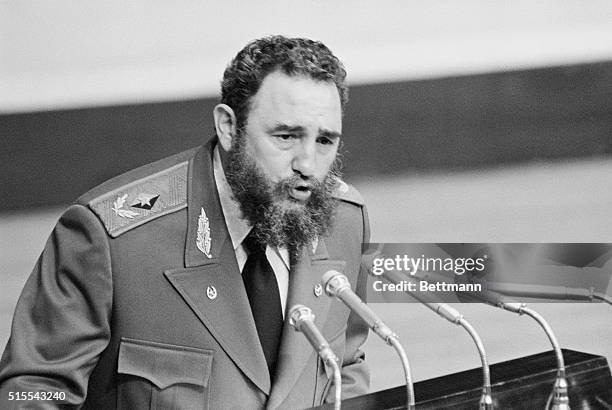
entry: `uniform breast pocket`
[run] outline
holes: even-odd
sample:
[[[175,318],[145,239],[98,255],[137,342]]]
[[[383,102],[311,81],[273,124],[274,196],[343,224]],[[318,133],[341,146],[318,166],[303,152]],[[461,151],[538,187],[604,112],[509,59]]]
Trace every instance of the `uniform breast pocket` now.
[[[118,363],[119,384],[118,388],[117,407],[121,409],[207,409],[209,397],[208,390],[213,358],[213,351],[209,350],[141,340],[126,338],[122,338],[120,344]]]

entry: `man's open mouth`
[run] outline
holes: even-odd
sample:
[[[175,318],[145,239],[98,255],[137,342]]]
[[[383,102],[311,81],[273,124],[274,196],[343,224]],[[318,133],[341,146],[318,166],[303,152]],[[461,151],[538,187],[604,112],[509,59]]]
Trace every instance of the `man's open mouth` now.
[[[312,189],[310,186],[306,185],[299,185],[290,189],[289,193],[291,197],[295,199],[300,201],[304,201],[308,200],[312,193]]]

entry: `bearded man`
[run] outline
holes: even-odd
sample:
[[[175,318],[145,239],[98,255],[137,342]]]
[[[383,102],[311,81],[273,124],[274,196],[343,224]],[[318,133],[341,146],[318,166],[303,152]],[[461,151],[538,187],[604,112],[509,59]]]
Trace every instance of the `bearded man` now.
[[[0,363],[0,402],[2,409],[73,406],[87,408],[163,408],[213,409],[304,408],[333,400],[332,374],[303,337],[290,326],[287,314],[291,306],[302,304],[312,308],[318,325],[341,361],[343,398],[367,392],[368,373],[360,347],[367,337],[368,327],[339,303],[324,295],[320,277],[331,268],[346,273],[356,293],[365,296],[366,274],[360,271],[361,245],[369,239],[368,219],[359,193],[339,179],[338,149],[341,143],[342,113],[347,97],[344,67],[324,44],[306,39],[275,36],[253,41],[240,51],[223,74],[221,103],[213,109],[216,136],[204,146],[144,166],[104,183],[78,199],[61,217],[21,295],[14,316],[11,337]]]

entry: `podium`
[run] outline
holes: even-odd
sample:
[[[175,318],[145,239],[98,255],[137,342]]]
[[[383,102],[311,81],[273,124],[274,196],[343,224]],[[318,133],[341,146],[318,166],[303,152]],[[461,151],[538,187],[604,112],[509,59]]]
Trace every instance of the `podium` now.
[[[555,380],[556,372],[556,362],[553,350],[496,364],[490,366],[493,402],[495,409],[522,409],[526,410],[545,409]],[[606,358],[586,353],[563,349],[571,410],[596,409],[612,409],[612,376]],[[414,383],[417,410],[442,409],[478,409],[482,383],[482,368],[476,368],[465,371]],[[393,388],[361,396],[343,401],[342,407],[348,409],[404,409],[406,401],[406,390],[404,385]],[[314,409],[333,409],[333,404],[327,404]]]

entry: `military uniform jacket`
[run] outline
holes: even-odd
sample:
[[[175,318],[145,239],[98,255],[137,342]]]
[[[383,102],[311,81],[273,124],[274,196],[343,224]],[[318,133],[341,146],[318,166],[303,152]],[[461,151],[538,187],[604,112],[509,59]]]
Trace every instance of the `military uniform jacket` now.
[[[221,209],[212,171],[213,140],[209,144],[134,170],[106,182],[83,196],[61,216],[20,296],[14,316],[10,340],[0,362],[0,408],[56,408],[58,403],[93,409],[214,409],[303,408],[317,405],[334,396],[331,370],[325,367],[303,335],[291,328],[286,317],[279,353],[276,380],[270,380],[240,272]],[[363,297],[366,289],[365,273],[360,273],[361,244],[369,239],[367,216],[358,192],[340,181],[337,196],[339,201],[331,233],[312,247],[304,248],[298,261],[291,267],[287,307],[301,303],[313,309],[317,324],[341,361],[343,398],[366,393],[369,376],[360,347],[367,337],[368,327],[339,302],[316,290],[324,273],[331,268],[346,273],[355,291]],[[24,401],[8,399],[10,392],[61,392],[65,397],[64,401],[42,400]]]

